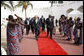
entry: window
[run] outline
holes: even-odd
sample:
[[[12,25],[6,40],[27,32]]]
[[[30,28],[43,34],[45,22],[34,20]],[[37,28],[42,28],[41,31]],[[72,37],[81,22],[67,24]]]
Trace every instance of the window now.
[[[57,3],[57,1],[54,2]]]
[[[50,1],[50,3],[54,3],[53,4],[57,3],[57,1]]]
[[[62,4],[64,2],[62,1],[58,1],[59,4]]]
[[[55,3],[55,1],[52,1],[52,3]]]

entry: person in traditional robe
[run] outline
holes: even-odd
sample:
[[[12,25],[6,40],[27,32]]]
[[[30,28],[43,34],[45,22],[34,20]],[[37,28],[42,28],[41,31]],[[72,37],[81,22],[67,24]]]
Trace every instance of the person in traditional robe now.
[[[64,22],[64,36],[62,37],[65,37],[67,33],[66,34],[67,26],[67,19],[68,21],[67,17],[65,17]]]
[[[59,31],[61,35],[61,18],[59,18]]]
[[[83,32],[83,26],[82,21],[81,23],[79,16],[75,22],[74,32],[73,33],[75,38],[74,39],[75,43],[74,41],[74,44],[78,45],[83,43],[83,34],[82,36]]]
[[[73,29],[74,21],[73,22],[72,17],[70,17],[68,21],[67,30],[67,35],[68,39],[65,39],[70,41],[72,38],[73,33]]]
[[[21,24],[22,26],[21,25],[22,32],[22,36],[24,34],[24,22],[22,18],[21,17],[21,22],[22,20],[23,24]]]
[[[35,15],[34,19],[34,23],[33,21],[34,25],[35,33],[36,40],[38,40],[38,37],[40,33],[40,20],[37,15],[36,17]]]
[[[15,15],[17,18],[18,25],[17,26],[19,39],[19,41],[20,43],[23,37],[23,32],[22,34],[23,29],[22,28],[24,24],[21,17],[20,17],[15,14]]]
[[[60,25],[60,29],[59,27],[60,33],[61,34],[65,33],[64,32],[64,23],[65,15],[61,15],[60,20],[59,18]]]
[[[15,21],[12,15],[9,15],[8,19],[6,20],[8,20],[7,27],[7,55],[18,55],[19,51],[19,45],[18,47],[19,41],[18,33],[17,30],[18,32],[17,25],[18,25],[17,21]]]

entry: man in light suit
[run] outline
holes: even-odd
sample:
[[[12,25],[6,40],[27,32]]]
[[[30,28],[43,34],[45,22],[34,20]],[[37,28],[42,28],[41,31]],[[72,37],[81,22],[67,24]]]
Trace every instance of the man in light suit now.
[[[37,15],[36,17],[35,15],[34,20],[34,24],[35,34],[36,40],[38,40],[38,36],[40,33],[40,20]]]

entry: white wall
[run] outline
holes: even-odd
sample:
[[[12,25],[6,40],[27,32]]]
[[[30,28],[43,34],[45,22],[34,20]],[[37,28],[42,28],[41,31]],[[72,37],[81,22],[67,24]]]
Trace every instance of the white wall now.
[[[67,10],[71,8],[75,10],[76,9],[77,10],[82,4],[83,6],[83,1],[69,1],[71,2],[67,1],[64,1],[64,3],[59,5],[59,4],[54,5],[54,7],[52,7],[52,11],[55,16],[55,18],[59,19],[61,14],[63,14],[67,16],[68,16],[67,11]]]

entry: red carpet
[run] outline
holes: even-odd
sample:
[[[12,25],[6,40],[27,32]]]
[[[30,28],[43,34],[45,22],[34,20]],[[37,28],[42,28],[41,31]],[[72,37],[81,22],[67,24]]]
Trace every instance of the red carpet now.
[[[38,38],[38,44],[39,54],[42,55],[68,55],[56,42],[52,39],[51,41],[50,37],[49,35],[47,39],[46,36],[47,35],[46,32],[43,31],[42,33],[42,30]]]

